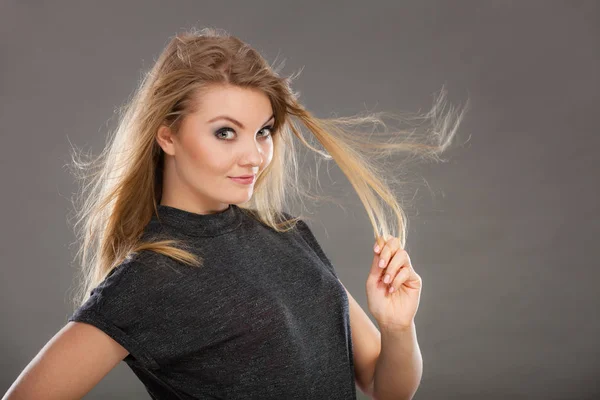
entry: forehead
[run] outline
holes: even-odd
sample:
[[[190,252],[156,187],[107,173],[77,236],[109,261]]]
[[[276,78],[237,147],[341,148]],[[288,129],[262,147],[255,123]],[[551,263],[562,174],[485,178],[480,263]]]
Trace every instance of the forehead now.
[[[250,122],[261,120],[271,115],[273,111],[270,100],[266,94],[258,89],[250,88],[245,88],[229,85],[211,85],[196,97],[197,107],[196,114],[208,120],[218,115],[227,114],[237,119],[241,119]]]

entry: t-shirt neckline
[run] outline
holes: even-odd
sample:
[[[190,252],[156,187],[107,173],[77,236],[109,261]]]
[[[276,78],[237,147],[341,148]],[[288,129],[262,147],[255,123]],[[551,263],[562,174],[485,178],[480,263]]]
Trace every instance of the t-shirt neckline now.
[[[167,225],[170,229],[192,236],[214,236],[229,232],[237,228],[241,223],[241,211],[238,206],[234,204],[230,204],[228,208],[220,212],[208,214],[199,214],[178,208],[160,204],[157,206],[158,216],[154,215],[152,220],[157,220],[163,225]]]

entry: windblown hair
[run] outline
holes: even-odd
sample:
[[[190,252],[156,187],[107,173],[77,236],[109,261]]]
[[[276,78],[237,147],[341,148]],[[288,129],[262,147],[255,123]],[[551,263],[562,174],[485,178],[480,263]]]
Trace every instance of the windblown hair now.
[[[374,237],[386,240],[391,235],[398,237],[404,248],[407,225],[406,215],[391,187],[399,173],[397,160],[387,166],[382,161],[395,153],[406,153],[406,161],[416,157],[439,160],[439,156],[450,144],[464,113],[457,113],[452,107],[445,115],[445,90],[440,92],[431,111],[424,115],[396,115],[381,112],[351,117],[318,118],[305,109],[298,101],[299,95],[290,88],[294,76],[280,77],[278,68],[273,67],[252,47],[224,30],[213,28],[193,29],[172,38],[148,73],[143,74],[134,93],[125,106],[120,109],[117,127],[109,134],[107,144],[99,156],[83,161],[76,151],[73,155],[74,174],[82,183],[75,199],[75,228],[81,267],[80,289],[73,300],[78,304],[86,302],[90,292],[117,266],[133,254],[144,250],[156,252],[191,266],[202,267],[202,260],[188,250],[185,244],[175,240],[141,241],[141,235],[160,203],[162,188],[163,151],[155,139],[160,125],[167,125],[176,133],[185,117],[198,109],[197,100],[210,85],[219,84],[258,89],[269,97],[274,113],[273,159],[257,179],[251,201],[238,206],[264,224],[280,232],[291,228],[299,217],[290,219],[282,218],[288,200],[298,200],[302,195],[314,199],[300,183],[298,176],[298,157],[294,149],[294,137],[317,156],[327,160],[333,159],[350,182],[365,208],[374,230]],[[413,129],[391,132],[351,131],[352,127],[368,124],[386,127],[383,117],[397,118],[412,125]],[[419,129],[412,121],[428,121],[431,128]],[[392,217],[385,214],[384,204],[392,211]],[[302,133],[302,125],[311,133],[306,136]],[[321,144],[320,150],[313,139]]]

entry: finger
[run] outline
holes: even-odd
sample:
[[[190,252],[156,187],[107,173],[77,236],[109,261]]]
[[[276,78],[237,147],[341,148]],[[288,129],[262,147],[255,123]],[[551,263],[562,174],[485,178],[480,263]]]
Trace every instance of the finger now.
[[[388,290],[388,293],[392,293],[400,288],[403,283],[407,281],[410,277],[411,273],[411,271],[410,267],[404,266],[404,267],[400,269],[393,281],[392,281]]]
[[[401,248],[400,250],[396,252],[392,259],[390,261],[385,271],[385,274],[382,280],[384,284],[390,284],[395,278],[398,272],[404,265],[408,265],[408,261],[407,252]]]
[[[385,239],[381,236],[377,235],[373,248],[374,254],[373,262],[372,263],[368,277],[375,276],[379,277],[382,271],[376,267],[379,261],[381,251],[385,244]]]
[[[379,255],[380,255],[380,260],[378,266],[382,269],[386,267],[390,259],[396,252],[400,247],[400,243],[399,239],[395,237],[391,237],[385,244]]]
[[[383,269],[378,267],[379,259],[380,261],[381,256],[375,252],[372,263],[367,280],[367,286],[372,285],[377,285],[381,280],[382,275],[384,271]],[[380,254],[386,242],[381,236],[378,236],[375,245],[380,245],[378,250]]]
[[[377,236],[377,238],[374,245],[374,253],[376,254],[380,254],[381,251],[385,244],[385,240],[381,236]]]
[[[369,274],[367,278],[367,282],[370,284],[379,282],[384,271],[384,270],[378,267],[378,263],[380,259],[379,255],[375,254],[370,268]]]

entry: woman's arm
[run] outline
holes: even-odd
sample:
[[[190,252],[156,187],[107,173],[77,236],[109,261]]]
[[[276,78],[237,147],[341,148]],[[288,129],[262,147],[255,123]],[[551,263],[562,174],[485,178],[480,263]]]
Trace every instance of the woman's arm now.
[[[124,358],[129,354],[127,350],[99,329],[89,324],[77,322],[69,322],[51,339],[47,343],[21,373],[5,394],[2,400],[57,399],[80,399],[87,393]]]
[[[399,331],[389,331],[382,328],[381,335],[381,351],[376,365],[373,384],[374,398],[379,400],[390,399],[412,399],[419,386],[422,375],[423,367],[423,363],[418,343],[415,324],[410,327]]]

